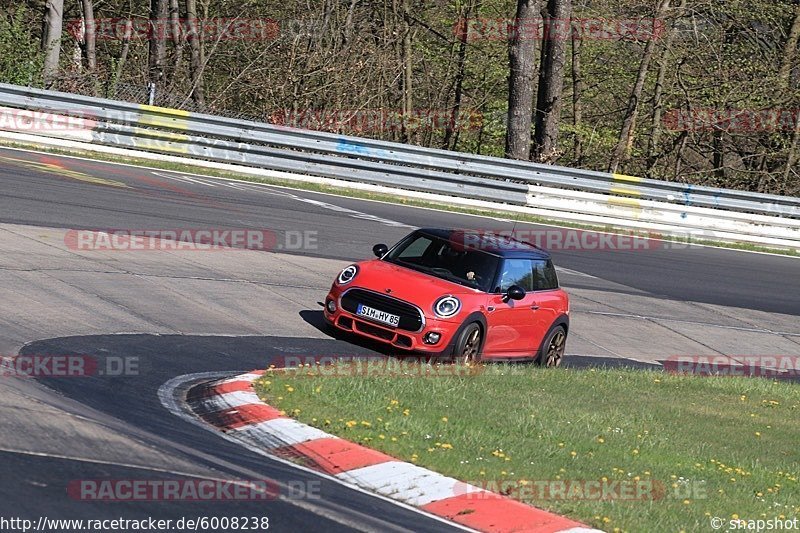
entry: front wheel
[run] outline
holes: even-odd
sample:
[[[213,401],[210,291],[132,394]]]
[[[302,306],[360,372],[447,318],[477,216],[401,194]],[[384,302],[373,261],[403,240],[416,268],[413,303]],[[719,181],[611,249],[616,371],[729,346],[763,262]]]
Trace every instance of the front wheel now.
[[[477,363],[480,359],[480,350],[482,342],[482,330],[478,323],[473,322],[466,327],[459,336],[454,348],[453,357],[455,362],[466,364],[470,364]]]
[[[560,325],[553,328],[543,342],[540,353],[536,360],[537,365],[547,367],[557,367],[561,364],[565,351],[567,335],[565,328]]]

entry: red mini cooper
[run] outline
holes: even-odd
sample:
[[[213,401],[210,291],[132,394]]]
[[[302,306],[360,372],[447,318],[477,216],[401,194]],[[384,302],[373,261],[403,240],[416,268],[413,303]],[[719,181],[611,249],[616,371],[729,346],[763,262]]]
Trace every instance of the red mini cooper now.
[[[353,264],[342,270],[334,282],[324,304],[324,319],[333,328],[382,342],[398,348],[466,362],[475,362],[481,359],[532,359],[544,366],[558,366],[564,354],[569,324],[569,302],[567,294],[561,289],[549,253],[533,245],[498,235],[488,235],[467,230],[421,229],[413,232],[390,249],[384,244],[375,245],[372,250],[378,258]]]

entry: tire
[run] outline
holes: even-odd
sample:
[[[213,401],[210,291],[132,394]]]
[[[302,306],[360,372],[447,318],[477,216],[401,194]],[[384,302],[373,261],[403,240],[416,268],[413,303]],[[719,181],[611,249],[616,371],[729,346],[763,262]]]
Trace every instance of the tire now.
[[[539,355],[536,360],[537,365],[545,367],[559,367],[564,356],[567,337],[567,333],[563,325],[559,325],[551,329],[551,330],[545,338],[541,346]]]
[[[453,361],[457,363],[470,364],[474,364],[480,362],[480,352],[483,341],[483,332],[480,326],[477,322],[472,322],[464,328],[455,344],[453,351]]]

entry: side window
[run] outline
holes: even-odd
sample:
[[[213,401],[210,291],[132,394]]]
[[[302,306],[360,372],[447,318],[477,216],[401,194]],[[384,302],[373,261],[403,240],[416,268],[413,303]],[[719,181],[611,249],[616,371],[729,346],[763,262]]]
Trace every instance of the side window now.
[[[550,290],[558,288],[558,281],[555,269],[551,260],[542,261],[533,261],[533,279],[535,290]]]
[[[500,279],[500,292],[505,292],[511,285],[517,285],[528,291],[534,290],[532,267],[531,260],[527,259],[506,259],[503,263],[502,271]]]

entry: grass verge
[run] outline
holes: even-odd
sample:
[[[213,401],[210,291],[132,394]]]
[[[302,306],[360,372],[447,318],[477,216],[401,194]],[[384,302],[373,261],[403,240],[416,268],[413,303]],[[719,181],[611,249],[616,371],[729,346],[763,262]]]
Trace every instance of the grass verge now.
[[[521,222],[620,234],[650,238],[654,236],[653,232],[633,231],[608,225],[583,224],[557,220],[526,214],[468,207],[408,198],[396,195],[372,192],[313,183],[262,177],[185,164],[104,154],[85,150],[55,148],[8,141],[0,139],[0,146],[15,148],[31,149],[59,155],[87,157],[94,160],[148,167],[177,172],[183,172],[285,187],[300,190],[323,193],[352,198],[363,199],[485,217],[500,217]],[[800,257],[800,250],[768,247],[749,243],[726,242],[657,234],[660,240],[687,245],[691,244]]]
[[[796,445],[800,440],[800,389],[790,383],[751,378],[686,376],[621,369],[545,369],[524,365],[488,365],[475,375],[421,377],[412,369],[407,376],[365,375],[342,368],[331,378],[310,370],[268,372],[256,385],[261,397],[300,421],[452,477],[497,491],[607,531],[707,531],[712,517],[749,519],[793,518],[800,513],[800,454]],[[588,489],[598,484],[613,488],[602,499]],[[648,487],[646,493],[631,487]]]

